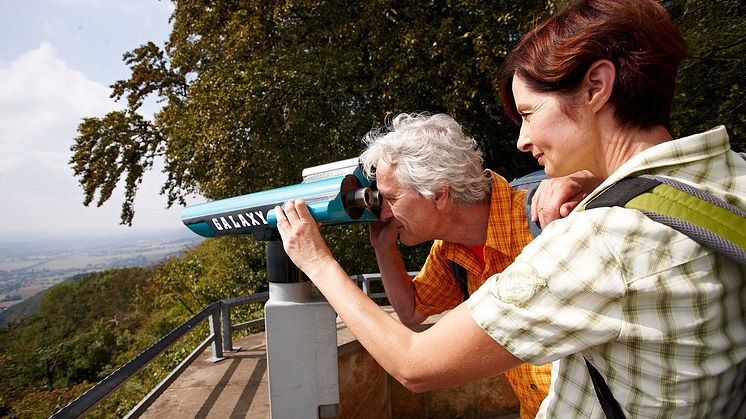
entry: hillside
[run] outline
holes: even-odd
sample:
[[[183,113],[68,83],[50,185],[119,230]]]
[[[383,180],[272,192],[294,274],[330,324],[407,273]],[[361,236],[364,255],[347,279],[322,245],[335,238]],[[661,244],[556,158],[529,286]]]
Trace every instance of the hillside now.
[[[131,267],[111,269],[78,275],[53,286],[26,304],[38,307],[37,311],[18,321],[0,327],[0,401],[0,417],[17,418],[47,417],[168,333],[212,302],[266,290],[265,256],[263,244],[246,238],[223,238],[202,241],[182,252],[180,256],[146,267]],[[207,324],[203,323],[159,357],[87,415],[93,418],[119,417],[128,411],[210,333]],[[236,308],[232,313],[239,322],[262,316],[262,304],[255,304]]]
[[[0,326],[3,326],[11,322],[15,321],[17,322],[38,312],[43,296],[52,288],[50,287],[31,296],[31,297],[24,299],[19,302],[8,307],[2,311],[0,311]],[[71,277],[60,282],[60,284],[73,284],[78,283],[85,274],[79,274]]]
[[[201,238],[186,230],[175,231],[66,238],[52,238],[29,240],[0,241],[0,304],[0,326],[12,320],[18,320],[36,312],[42,294],[51,286],[86,273],[126,267],[146,267],[178,254],[200,242]]]

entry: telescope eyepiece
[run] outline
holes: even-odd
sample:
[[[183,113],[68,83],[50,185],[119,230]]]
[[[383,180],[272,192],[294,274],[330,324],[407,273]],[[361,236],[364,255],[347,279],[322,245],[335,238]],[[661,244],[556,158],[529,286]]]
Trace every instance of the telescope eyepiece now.
[[[378,190],[370,189],[371,192],[368,207],[372,211],[380,211],[383,203],[383,197]]]

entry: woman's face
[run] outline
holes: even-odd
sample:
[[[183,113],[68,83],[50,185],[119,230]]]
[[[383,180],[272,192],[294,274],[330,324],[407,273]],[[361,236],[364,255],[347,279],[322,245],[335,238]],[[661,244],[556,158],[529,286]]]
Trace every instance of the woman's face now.
[[[512,88],[518,113],[522,116],[522,120],[519,138],[517,144],[519,150],[532,153],[549,177],[557,177],[567,175],[583,169],[593,170],[594,163],[593,152],[598,137],[586,111],[581,105],[573,109],[574,114],[572,119],[563,111],[560,97],[551,93],[533,90],[516,74],[513,79]]]

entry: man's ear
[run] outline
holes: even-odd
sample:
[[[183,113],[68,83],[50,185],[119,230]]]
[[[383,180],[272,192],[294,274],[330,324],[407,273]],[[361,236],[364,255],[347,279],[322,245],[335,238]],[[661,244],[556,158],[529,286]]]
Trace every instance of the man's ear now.
[[[594,112],[598,112],[608,102],[613,90],[616,77],[616,69],[613,63],[608,60],[598,60],[591,65],[587,71],[584,79],[583,88],[584,99],[590,106]]]
[[[436,207],[436,209],[440,210],[444,210],[448,204],[450,193],[449,195],[449,190],[448,186],[444,186],[440,191],[435,194],[434,200]]]

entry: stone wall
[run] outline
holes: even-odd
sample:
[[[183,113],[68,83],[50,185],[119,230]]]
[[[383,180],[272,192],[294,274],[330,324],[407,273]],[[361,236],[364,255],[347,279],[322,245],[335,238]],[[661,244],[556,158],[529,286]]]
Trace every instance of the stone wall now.
[[[346,342],[341,342],[338,348],[340,393],[339,418],[373,419],[392,418],[495,418],[503,416],[518,417],[519,403],[508,382],[503,375],[458,387],[429,391],[420,394],[409,391],[387,374],[354,338]]]

